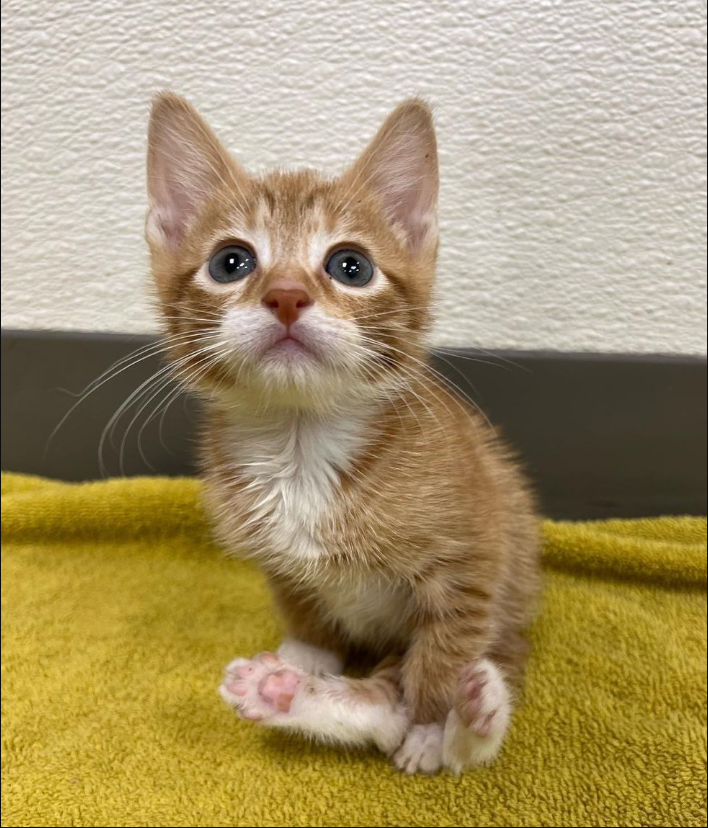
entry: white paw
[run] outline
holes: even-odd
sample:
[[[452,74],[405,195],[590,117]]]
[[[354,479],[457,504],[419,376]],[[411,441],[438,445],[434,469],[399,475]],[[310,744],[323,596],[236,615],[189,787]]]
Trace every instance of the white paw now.
[[[250,660],[241,658],[232,661],[227,667],[225,678],[219,689],[220,694],[226,703],[235,708],[241,717],[252,721],[273,724],[278,720],[286,718],[304,675],[298,670],[285,665],[278,656],[271,653],[263,653]]]
[[[445,765],[458,773],[466,767],[488,764],[495,759],[500,749],[510,721],[511,713],[511,703],[508,688],[498,668],[488,659],[481,659],[472,663],[463,671],[455,707],[450,713],[446,722],[443,752]]]
[[[394,756],[394,762],[397,768],[409,774],[419,773],[434,774],[442,767],[443,759],[443,726],[439,724],[414,725],[406,736],[403,744]]]
[[[340,675],[343,668],[343,662],[335,653],[294,639],[285,638],[277,651],[278,656],[288,663],[293,665],[312,675]]]

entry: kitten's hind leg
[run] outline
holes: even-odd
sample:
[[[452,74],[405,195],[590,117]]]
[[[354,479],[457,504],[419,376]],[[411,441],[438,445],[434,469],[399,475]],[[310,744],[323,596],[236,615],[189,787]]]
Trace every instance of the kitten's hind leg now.
[[[455,704],[446,721],[443,744],[443,764],[458,774],[466,768],[488,764],[496,758],[504,740],[511,718],[511,696],[506,682],[497,666],[490,659],[482,658],[471,663],[463,670],[457,692]]]
[[[221,697],[244,718],[268,726],[279,727],[309,735],[324,741],[352,745],[374,744],[384,752],[390,753],[400,744],[410,722],[401,701],[397,665],[391,662],[382,664],[369,678],[355,679],[331,675],[315,676],[289,664],[271,653],[264,653],[251,660],[237,659],[228,666],[225,679],[220,688]]]

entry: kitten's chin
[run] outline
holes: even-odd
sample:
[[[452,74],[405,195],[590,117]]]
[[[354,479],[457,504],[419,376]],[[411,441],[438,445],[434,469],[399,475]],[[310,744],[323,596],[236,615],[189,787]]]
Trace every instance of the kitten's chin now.
[[[228,396],[238,396],[245,402],[251,402],[260,405],[308,409],[325,409],[336,404],[351,393],[355,380],[345,371],[335,371],[325,365],[305,346],[294,341],[283,341],[270,348],[256,361],[238,371],[234,387]]]

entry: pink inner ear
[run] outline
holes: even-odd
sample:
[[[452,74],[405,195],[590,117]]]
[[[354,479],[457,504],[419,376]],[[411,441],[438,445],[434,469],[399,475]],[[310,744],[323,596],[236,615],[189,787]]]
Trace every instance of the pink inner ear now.
[[[187,102],[169,93],[157,100],[153,108],[149,130],[148,183],[151,211],[150,221],[162,238],[162,242],[173,248],[182,241],[190,225],[224,182],[245,174],[231,158],[208,126]]]
[[[403,154],[387,159],[390,169],[383,165],[379,172],[379,189],[385,212],[396,222],[402,225],[405,230],[412,248],[417,248],[422,244],[430,229],[434,227],[437,202],[437,178],[424,154],[412,158]]]
[[[163,185],[167,193],[163,202],[164,206],[158,210],[158,218],[160,229],[169,247],[174,248],[180,244],[190,224],[198,214],[199,208],[188,196],[188,194],[179,188],[170,188],[165,181]]]
[[[171,249],[178,247],[184,236],[184,226],[179,220],[178,215],[172,210],[166,209],[158,212],[156,216],[156,221],[157,227],[164,239],[167,246]]]
[[[208,183],[199,170],[200,165],[208,163],[206,159],[200,159],[194,149],[190,151],[174,146],[174,136],[168,136],[165,141],[155,146],[149,173],[151,177],[150,186],[151,201],[154,205],[156,223],[168,246],[173,248],[179,245],[192,221],[196,218],[200,208],[208,197]]]
[[[429,172],[423,171],[417,184],[412,184],[408,194],[408,202],[403,205],[404,214],[400,220],[407,229],[410,245],[414,248],[419,248],[423,243],[430,230],[435,227],[437,192],[437,181],[431,185],[431,176]]]
[[[438,179],[435,135],[429,110],[418,101],[404,103],[392,114],[354,167],[356,177],[367,184],[380,198],[385,213],[405,230],[411,248],[418,248],[423,244],[436,223]]]

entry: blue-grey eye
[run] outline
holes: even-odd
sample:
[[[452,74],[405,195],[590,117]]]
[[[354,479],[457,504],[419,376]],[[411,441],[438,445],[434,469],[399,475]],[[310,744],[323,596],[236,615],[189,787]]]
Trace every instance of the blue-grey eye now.
[[[345,285],[360,287],[369,283],[374,276],[374,268],[371,262],[360,252],[353,250],[343,249],[332,254],[326,265],[326,272],[333,278]]]
[[[231,245],[221,249],[213,255],[209,262],[209,273],[212,279],[221,283],[228,283],[237,281],[252,273],[256,266],[255,258],[251,252],[242,246]]]

